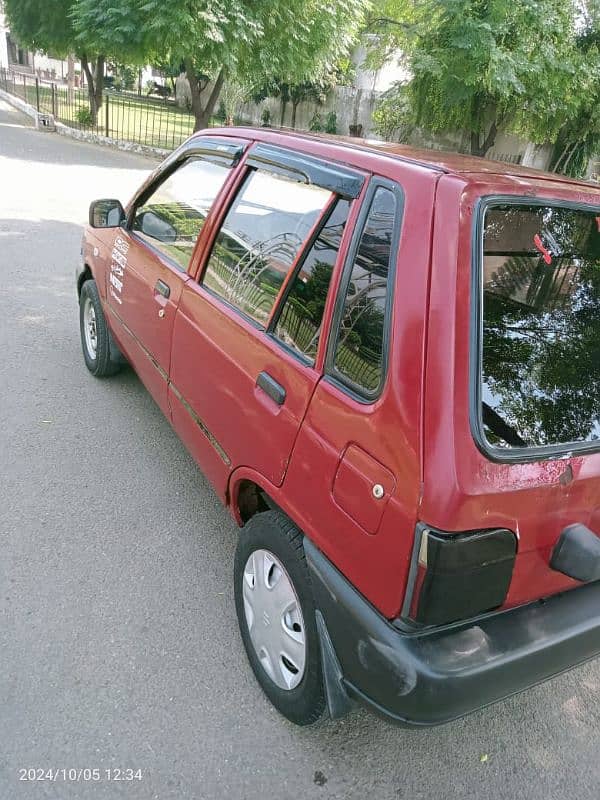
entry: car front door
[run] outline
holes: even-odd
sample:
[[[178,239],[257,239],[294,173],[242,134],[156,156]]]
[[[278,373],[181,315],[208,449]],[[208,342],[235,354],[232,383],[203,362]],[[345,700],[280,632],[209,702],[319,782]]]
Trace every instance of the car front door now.
[[[200,265],[201,281],[188,281],[183,289],[174,327],[170,387],[173,424],[218,491],[224,493],[231,469],[242,465],[255,470],[276,486],[282,483],[292,446],[321,372],[315,361],[328,286],[352,201],[361,191],[363,175],[277,148],[259,144],[250,152],[236,192],[222,216],[205,263]]]
[[[165,414],[170,417],[167,388],[174,318],[184,286],[189,279],[188,270],[199,234],[215,200],[231,173],[242,146],[239,142],[215,139],[195,140],[193,147],[169,161],[150,185],[143,188],[129,209],[127,225],[116,231],[107,278],[107,296],[109,313],[137,373]]]

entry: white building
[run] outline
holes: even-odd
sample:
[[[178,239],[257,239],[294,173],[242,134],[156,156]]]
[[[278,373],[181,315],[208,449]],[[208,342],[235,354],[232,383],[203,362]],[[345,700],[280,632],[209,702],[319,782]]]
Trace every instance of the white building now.
[[[6,26],[6,23],[2,0],[0,0],[0,68],[7,68],[9,63],[8,54],[8,30]]]

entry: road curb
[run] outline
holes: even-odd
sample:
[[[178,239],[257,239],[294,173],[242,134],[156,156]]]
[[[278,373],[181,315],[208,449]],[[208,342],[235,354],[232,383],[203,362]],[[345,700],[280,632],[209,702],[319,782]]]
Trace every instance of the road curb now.
[[[38,129],[53,131],[62,136],[97,144],[132,153],[163,159],[173,151],[144,145],[129,141],[116,139],[80,129],[72,128],[56,120],[52,115],[38,112],[35,108],[18,97],[0,89],[0,99],[4,100],[30,117],[34,120]],[[52,120],[50,126],[46,121],[42,122],[41,118]]]
[[[0,89],[0,99],[4,100],[35,120],[37,126],[38,111],[20,98],[9,93],[2,89]]]

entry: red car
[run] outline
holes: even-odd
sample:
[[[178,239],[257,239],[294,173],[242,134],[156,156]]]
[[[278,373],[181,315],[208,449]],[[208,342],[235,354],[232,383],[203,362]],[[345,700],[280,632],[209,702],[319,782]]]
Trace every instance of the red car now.
[[[228,128],[196,133],[150,176],[125,209],[114,199],[93,202],[77,279],[83,352],[89,371],[100,378],[115,373],[126,360],[131,364],[242,529],[234,565],[234,590],[241,634],[255,676],[277,709],[298,725],[315,721],[327,707],[335,718],[359,701],[399,722],[416,725],[440,724],[535,684],[600,653],[600,188],[591,184],[479,159],[258,129]]]

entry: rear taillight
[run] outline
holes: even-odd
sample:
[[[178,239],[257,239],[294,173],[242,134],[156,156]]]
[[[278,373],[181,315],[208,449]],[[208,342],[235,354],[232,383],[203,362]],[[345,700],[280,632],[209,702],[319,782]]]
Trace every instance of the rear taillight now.
[[[482,530],[457,534],[446,533],[419,523],[416,530],[415,550],[403,612],[404,617],[424,625],[439,625],[469,618],[481,613],[495,609],[504,602],[510,584],[516,553],[516,537],[511,531],[504,529]]]

